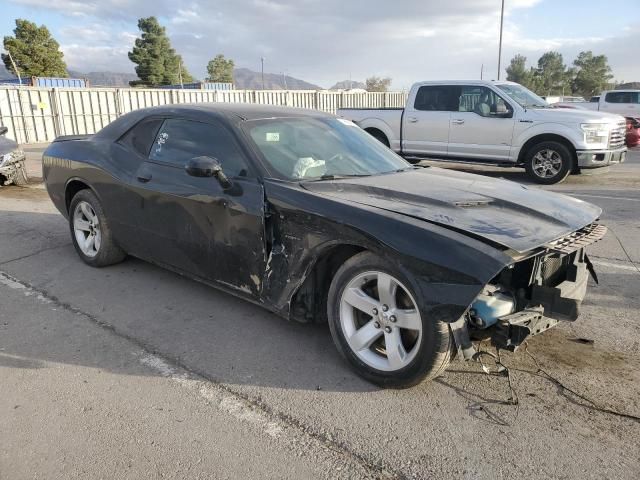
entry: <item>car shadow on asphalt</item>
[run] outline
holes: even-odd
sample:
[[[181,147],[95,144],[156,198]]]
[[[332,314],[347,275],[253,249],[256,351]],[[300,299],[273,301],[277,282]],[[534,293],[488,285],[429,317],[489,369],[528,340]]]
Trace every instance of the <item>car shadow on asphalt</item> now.
[[[32,254],[25,253],[25,245],[15,245],[15,256],[10,247],[4,251],[0,270],[34,288],[37,293],[26,298],[24,302],[35,302],[40,292],[51,304],[51,309],[64,309],[114,334],[137,342],[148,351],[170,359],[208,379],[223,383],[266,386],[289,389],[350,391],[374,391],[378,388],[357,377],[340,356],[334,347],[327,324],[303,324],[281,318],[258,306],[229,294],[132,257],[117,265],[98,269],[87,266],[78,257],[70,242],[48,249],[40,238],[33,238]],[[81,357],[54,347],[25,352],[10,345],[3,345],[3,353],[16,358],[31,359],[20,364],[27,368],[40,362],[77,363]],[[68,234],[66,222],[62,217],[52,214],[20,212],[20,222],[30,225],[46,225],[53,235]]]

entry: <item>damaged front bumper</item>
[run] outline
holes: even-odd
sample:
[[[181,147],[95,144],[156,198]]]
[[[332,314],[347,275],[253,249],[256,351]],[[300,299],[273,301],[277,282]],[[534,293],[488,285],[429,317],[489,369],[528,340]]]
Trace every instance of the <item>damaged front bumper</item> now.
[[[500,292],[484,294],[480,308],[474,311],[475,301],[470,307],[465,316],[451,326],[456,341],[466,359],[472,357],[475,352],[469,338],[490,339],[492,344],[498,348],[513,351],[528,338],[541,333],[556,325],[561,321],[574,321],[579,317],[581,304],[586,294],[589,275],[597,282],[597,277],[585,251],[585,247],[601,239],[606,233],[606,227],[596,224],[592,224],[565,237],[545,245],[545,250],[536,255],[514,264],[505,269],[492,281],[494,285],[499,285]],[[498,305],[494,308],[504,310],[505,301],[513,304],[511,311],[487,322],[477,316],[485,315],[488,319],[487,306]]]
[[[26,161],[25,153],[21,150],[15,150],[0,156],[0,185],[5,185],[16,184],[21,185],[26,183],[27,178],[25,161]]]

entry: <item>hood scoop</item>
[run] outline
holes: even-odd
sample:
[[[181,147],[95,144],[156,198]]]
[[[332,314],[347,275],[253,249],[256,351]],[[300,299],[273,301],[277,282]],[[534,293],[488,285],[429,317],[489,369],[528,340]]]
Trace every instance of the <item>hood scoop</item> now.
[[[466,200],[457,201],[453,202],[453,205],[457,207],[463,208],[467,208],[483,206],[487,205],[493,202],[491,201],[493,200],[486,199],[488,200]]]

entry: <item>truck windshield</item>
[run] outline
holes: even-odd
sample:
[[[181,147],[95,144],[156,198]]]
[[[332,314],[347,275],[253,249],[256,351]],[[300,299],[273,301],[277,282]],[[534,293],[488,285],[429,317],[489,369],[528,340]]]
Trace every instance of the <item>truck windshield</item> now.
[[[289,180],[319,180],[358,176],[367,176],[413,168],[410,164],[351,122],[343,119],[329,117],[325,118],[298,117],[294,118],[278,118],[250,120],[243,123],[243,128],[256,146],[270,170],[282,178]]]
[[[550,108],[550,105],[543,99],[523,86],[516,84],[498,84],[497,87],[524,108]]]

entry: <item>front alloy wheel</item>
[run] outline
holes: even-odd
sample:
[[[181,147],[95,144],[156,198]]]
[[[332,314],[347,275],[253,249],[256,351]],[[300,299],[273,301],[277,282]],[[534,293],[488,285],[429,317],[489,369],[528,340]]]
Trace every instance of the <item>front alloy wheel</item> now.
[[[330,329],[336,347],[358,374],[368,380],[381,386],[402,388],[414,385],[428,378],[434,378],[443,372],[455,352],[454,343],[446,323],[427,317],[420,307],[421,303],[408,278],[397,267],[386,260],[370,252],[362,252],[348,259],[335,274],[328,293],[327,310]]]
[[[384,371],[400,370],[411,362],[417,353],[422,333],[422,320],[415,301],[404,285],[391,275],[378,271],[368,271],[355,276],[347,285],[342,294],[340,309],[340,323],[348,344],[358,358],[370,367]]]
[[[527,152],[527,157],[525,165],[527,172],[532,179],[538,183],[545,184],[553,184],[561,182],[568,176],[572,169],[574,164],[572,152],[562,143],[553,141],[548,141],[537,144]]]

